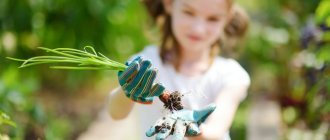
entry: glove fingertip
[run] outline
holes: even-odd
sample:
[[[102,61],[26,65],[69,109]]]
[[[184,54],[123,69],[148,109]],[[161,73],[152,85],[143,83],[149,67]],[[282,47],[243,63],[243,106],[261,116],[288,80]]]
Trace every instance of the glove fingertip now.
[[[132,64],[132,62],[136,62],[140,63],[142,61],[142,57],[140,56],[138,56],[134,58],[131,62]]]
[[[195,136],[200,134],[201,132],[198,126],[196,125],[198,124],[192,123],[188,125],[187,132],[186,132],[188,136]]]
[[[153,136],[155,133],[155,127],[151,127],[146,133],[146,136],[149,137]]]
[[[161,95],[165,89],[165,88],[162,84],[158,83],[157,84],[153,86],[152,91],[152,96],[157,96],[157,97]]]
[[[143,61],[139,64],[141,64],[141,68],[149,69],[150,68],[152,64],[151,65],[151,61],[147,60],[141,60]]]

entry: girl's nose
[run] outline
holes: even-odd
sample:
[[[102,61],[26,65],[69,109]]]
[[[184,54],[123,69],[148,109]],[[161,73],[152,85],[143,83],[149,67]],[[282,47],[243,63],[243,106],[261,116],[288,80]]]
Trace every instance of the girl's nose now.
[[[192,26],[192,29],[190,30],[194,31],[192,32],[199,35],[203,35],[206,31],[206,23],[201,19],[197,19],[195,20],[194,21],[194,22]]]

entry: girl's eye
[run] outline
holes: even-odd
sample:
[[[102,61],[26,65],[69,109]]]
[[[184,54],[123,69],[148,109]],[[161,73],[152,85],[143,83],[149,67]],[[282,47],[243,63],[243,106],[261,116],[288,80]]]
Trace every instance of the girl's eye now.
[[[184,9],[183,13],[190,16],[193,16],[193,13],[189,11],[185,10]]]
[[[208,18],[208,21],[213,22],[218,22],[219,20],[220,19],[216,17],[215,17]]]

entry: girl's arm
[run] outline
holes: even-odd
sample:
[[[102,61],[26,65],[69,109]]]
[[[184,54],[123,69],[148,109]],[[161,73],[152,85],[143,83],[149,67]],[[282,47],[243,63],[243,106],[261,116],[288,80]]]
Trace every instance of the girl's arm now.
[[[247,91],[248,86],[244,85],[241,85],[241,86],[223,89],[216,100],[217,109],[210,116],[206,122],[206,123],[201,125],[201,135],[195,137],[191,137],[188,139],[193,140],[206,140],[204,139],[211,140],[218,140],[224,137],[227,132],[228,132],[240,102],[242,99],[242,95],[245,95]]]
[[[118,120],[126,118],[131,111],[134,105],[134,102],[130,100],[130,99],[126,97],[124,91],[120,88],[122,87],[118,87],[116,88],[110,92],[107,103],[107,108],[110,115],[113,119]]]

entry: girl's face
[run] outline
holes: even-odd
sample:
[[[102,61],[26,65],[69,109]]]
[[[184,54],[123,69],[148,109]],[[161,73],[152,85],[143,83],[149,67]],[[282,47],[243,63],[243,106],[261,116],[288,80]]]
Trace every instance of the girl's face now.
[[[226,20],[228,13],[228,5],[227,0],[167,0],[169,1],[164,0],[164,2],[167,12],[171,14],[172,20],[172,28],[174,35],[179,42],[180,46],[183,50],[191,50],[195,51],[204,50],[208,48],[216,42],[219,38],[223,30]]]

